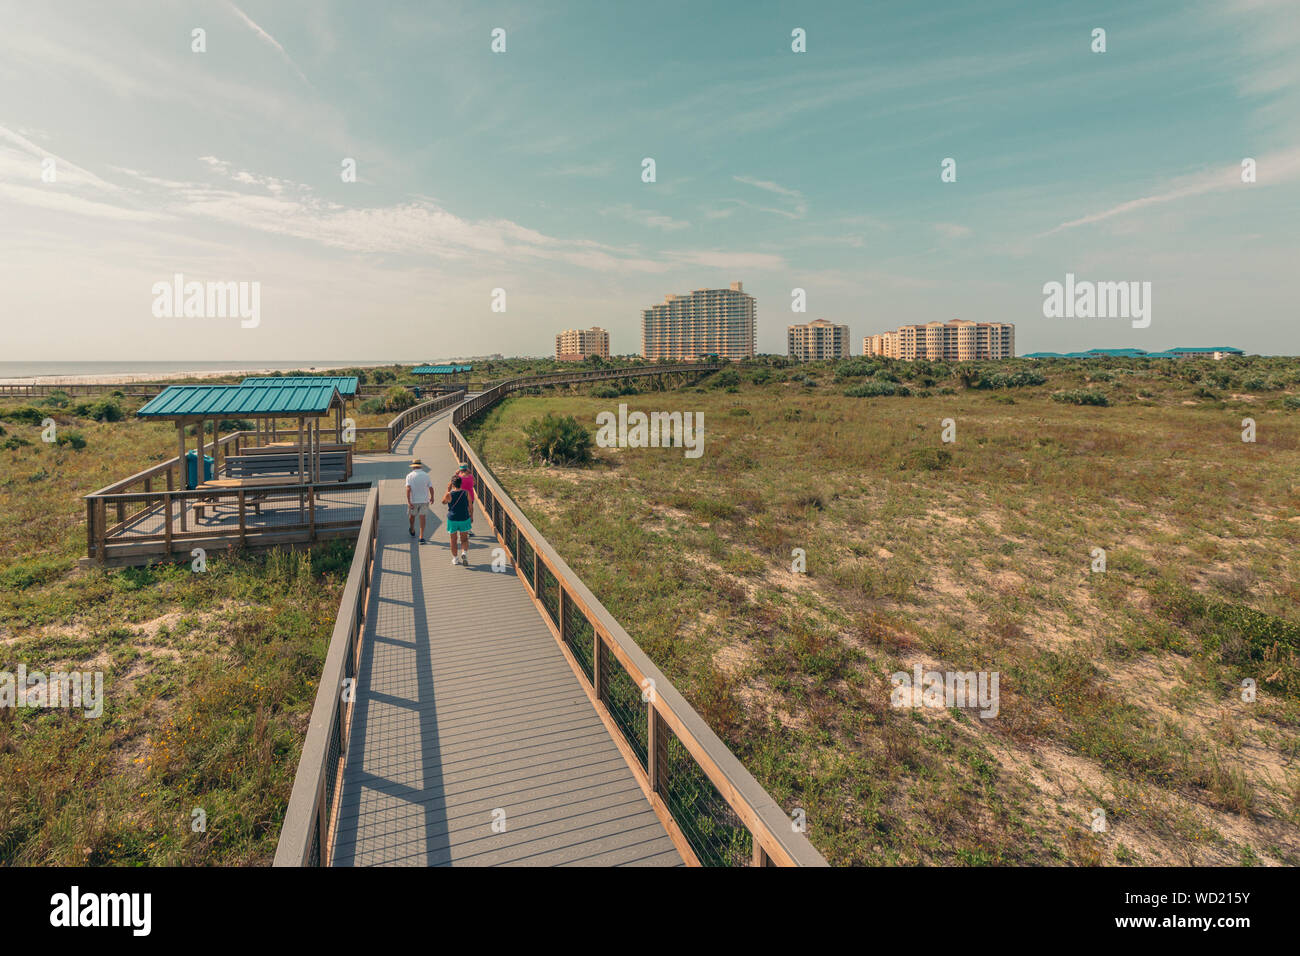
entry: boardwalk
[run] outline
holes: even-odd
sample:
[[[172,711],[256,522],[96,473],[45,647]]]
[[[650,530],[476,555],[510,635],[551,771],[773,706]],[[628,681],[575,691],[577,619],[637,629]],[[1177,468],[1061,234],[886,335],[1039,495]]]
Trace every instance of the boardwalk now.
[[[413,453],[429,466],[438,496],[456,466],[447,444],[448,412],[410,430],[392,455],[358,456],[355,478],[380,482],[380,520],[376,575],[361,654],[356,701],[331,865],[681,865],[681,859],[569,667],[534,604],[514,574],[492,573],[490,565],[496,541],[478,514],[467,567],[452,567],[441,518],[433,518],[428,545],[408,536],[403,479]]]

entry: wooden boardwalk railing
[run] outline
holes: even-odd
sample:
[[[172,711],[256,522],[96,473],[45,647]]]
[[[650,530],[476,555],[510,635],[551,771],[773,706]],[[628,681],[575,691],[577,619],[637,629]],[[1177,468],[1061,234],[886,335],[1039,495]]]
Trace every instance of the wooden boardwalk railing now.
[[[461,405],[454,411],[448,439],[455,454],[474,474],[477,500],[558,642],[661,822],[688,863],[700,865],[823,866],[827,863],[769,795],[693,709],[508,496],[469,445],[459,427],[511,393],[532,384],[523,380],[504,383]]]
[[[278,866],[318,866],[334,819],[355,698],[354,687],[348,683],[355,680],[375,557],[378,523],[379,493],[377,485],[370,490],[361,524],[357,543],[316,696],[274,862]]]

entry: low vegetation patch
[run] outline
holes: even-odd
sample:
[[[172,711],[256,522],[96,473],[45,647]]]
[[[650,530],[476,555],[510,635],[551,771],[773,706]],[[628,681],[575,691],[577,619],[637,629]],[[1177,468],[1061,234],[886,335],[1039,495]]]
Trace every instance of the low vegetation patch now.
[[[1253,406],[1258,441],[1244,444],[1235,395],[1248,378],[1278,383],[1284,394],[1300,385],[1300,362],[1289,360],[912,363],[870,358],[793,368],[773,360],[761,386],[740,369],[738,386],[684,390],[628,402],[630,411],[677,408],[705,414],[705,454],[693,461],[665,449],[594,449],[591,469],[580,474],[535,465],[524,427],[549,413],[589,426],[607,403],[572,394],[513,398],[489,413],[469,437],[504,486],[598,597],[786,810],[806,810],[810,838],[833,864],[1300,864],[1300,774],[1293,765],[1300,720],[1295,658],[1300,596],[1300,421],[1275,404]],[[891,675],[924,669],[1000,674],[1000,706],[993,719],[957,708],[893,707]],[[1102,416],[1055,393],[1097,394],[1126,413]],[[1193,398],[1201,386],[1223,392],[1223,409]],[[1091,830],[1096,808],[1106,810],[1107,832]],[[941,438],[948,417],[956,423],[954,443]],[[871,404],[843,394],[865,385]],[[1014,404],[992,400],[1014,390]]]

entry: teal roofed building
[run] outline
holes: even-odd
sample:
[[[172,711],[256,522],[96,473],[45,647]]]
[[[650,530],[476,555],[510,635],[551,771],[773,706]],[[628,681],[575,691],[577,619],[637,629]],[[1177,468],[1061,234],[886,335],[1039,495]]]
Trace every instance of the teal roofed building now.
[[[278,387],[301,384],[314,385],[333,385],[344,398],[356,397],[358,389],[358,376],[325,376],[254,376],[245,378],[241,384]]]
[[[1228,356],[1245,354],[1242,350],[1232,347],[1218,346],[1220,347],[1178,347],[1167,350],[1171,354],[1178,357],[1211,357],[1217,360]]]

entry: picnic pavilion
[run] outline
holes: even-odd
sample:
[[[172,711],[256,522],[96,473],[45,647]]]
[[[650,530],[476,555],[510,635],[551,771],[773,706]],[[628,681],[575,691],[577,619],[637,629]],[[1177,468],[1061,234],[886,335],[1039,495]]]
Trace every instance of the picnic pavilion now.
[[[303,384],[321,384],[334,385],[345,403],[356,400],[359,389],[358,376],[254,376],[243,379],[242,385],[254,385],[272,387],[282,387]],[[335,421],[335,440],[338,444],[343,442],[342,436],[344,408],[340,407],[336,412]],[[278,431],[276,419],[270,419],[268,425],[273,441]]]
[[[176,423],[180,466],[184,475],[187,450],[186,427],[197,425],[198,485],[204,489],[233,489],[319,481],[321,477],[322,445],[320,439],[320,420],[334,417],[341,436],[341,413],[346,404],[336,385],[313,376],[277,384],[203,385],[172,385],[138,410],[137,415],[147,419],[170,419]],[[291,462],[296,452],[297,467],[287,476],[255,476],[242,469],[239,477],[221,477],[219,422],[229,419],[253,420],[262,439],[274,437],[274,422],[283,419],[297,419],[297,441],[264,444],[282,460]],[[213,422],[213,480],[203,481],[203,456],[207,421]]]
[[[461,375],[467,376],[473,369],[472,365],[426,365],[415,366],[412,373],[420,378],[427,385],[435,385],[444,386],[449,389],[462,382]]]

